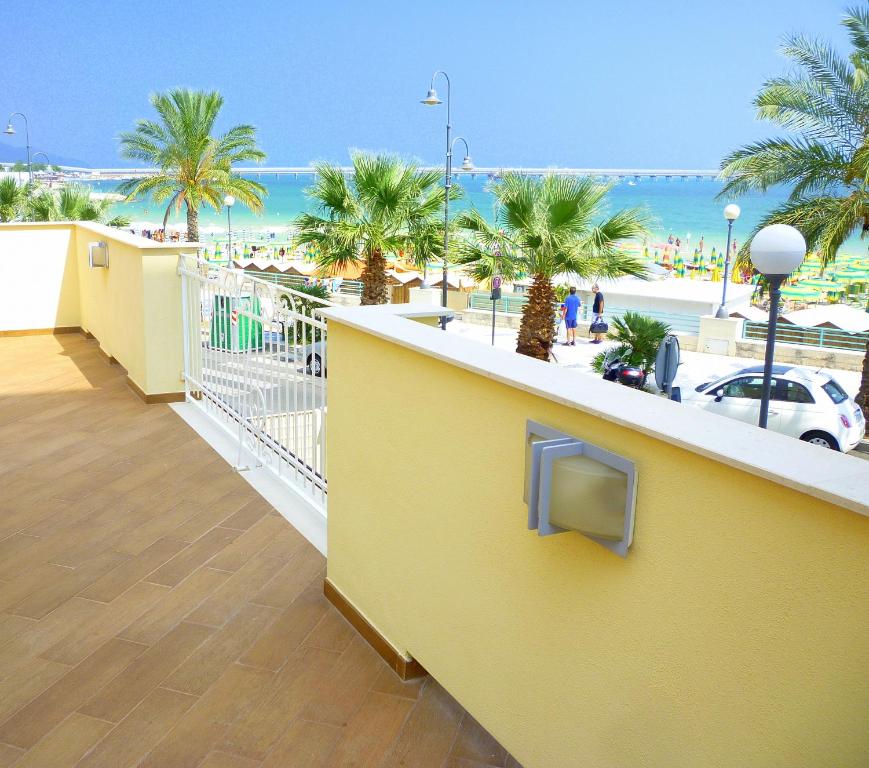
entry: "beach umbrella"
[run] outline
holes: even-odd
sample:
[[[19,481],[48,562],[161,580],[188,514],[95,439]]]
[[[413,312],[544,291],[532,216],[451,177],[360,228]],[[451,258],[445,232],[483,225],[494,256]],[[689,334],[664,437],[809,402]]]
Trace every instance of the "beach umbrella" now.
[[[844,288],[841,284],[834,281],[822,278],[811,278],[806,280],[802,280],[798,285],[809,287],[827,293],[839,293],[843,292]]]
[[[836,270],[835,275],[835,279],[846,283],[863,283],[869,281],[869,271],[863,269],[845,268]]]
[[[793,284],[785,287],[781,289],[781,295],[786,298],[797,299],[820,299],[821,293],[818,289],[802,284]]]

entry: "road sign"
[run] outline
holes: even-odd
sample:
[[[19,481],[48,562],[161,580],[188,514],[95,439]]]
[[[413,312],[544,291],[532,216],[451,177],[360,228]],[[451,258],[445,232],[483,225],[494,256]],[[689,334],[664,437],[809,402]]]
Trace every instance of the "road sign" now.
[[[680,361],[680,348],[678,339],[675,335],[669,334],[662,341],[657,353],[654,372],[657,387],[671,396],[672,388]]]
[[[502,278],[499,276],[495,276],[492,280],[492,286],[493,290],[496,289],[500,289],[500,288],[502,284]]]
[[[238,325],[238,320],[239,316],[238,311],[237,309],[233,309],[231,312],[231,324],[234,325]]]

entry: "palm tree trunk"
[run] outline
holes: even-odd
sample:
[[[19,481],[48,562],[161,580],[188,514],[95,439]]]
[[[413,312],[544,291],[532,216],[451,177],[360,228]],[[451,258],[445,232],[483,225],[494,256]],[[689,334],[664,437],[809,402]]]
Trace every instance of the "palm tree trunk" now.
[[[360,279],[363,284],[361,299],[361,305],[383,304],[388,303],[388,290],[386,270],[386,261],[380,249],[375,249],[368,256]]]
[[[198,209],[192,206],[188,200],[186,204],[187,206],[187,240],[190,242],[198,242],[199,238],[198,213]]]
[[[554,342],[555,333],[554,322],[554,310],[557,299],[554,289],[549,278],[542,274],[535,274],[529,291],[527,303],[524,307],[518,335],[517,352],[521,354],[545,361],[549,361],[549,351]]]
[[[869,341],[867,341],[867,347],[863,362],[861,384],[856,399],[857,404],[861,407],[865,417],[869,420]]]

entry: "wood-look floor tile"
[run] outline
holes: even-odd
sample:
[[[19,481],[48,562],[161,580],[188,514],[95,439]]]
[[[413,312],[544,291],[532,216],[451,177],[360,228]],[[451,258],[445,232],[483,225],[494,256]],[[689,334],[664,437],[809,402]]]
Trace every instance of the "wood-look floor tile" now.
[[[286,527],[286,521],[269,516],[266,516],[242,533],[231,543],[225,547],[207,563],[209,567],[224,570],[237,571],[242,565],[272,542],[277,535]]]
[[[165,687],[200,696],[221,676],[228,666],[242,656],[258,637],[269,631],[268,627],[278,618],[278,611],[269,607],[250,604],[244,604],[232,618],[197,648],[163,683]]]
[[[325,614],[304,641],[305,645],[324,648],[338,652],[343,652],[358,633],[335,608],[330,606]]]
[[[228,731],[218,748],[224,751],[256,759],[263,759],[275,743],[306,706],[325,676],[329,675],[339,658],[337,654],[321,649],[300,649],[276,677],[273,692],[262,700],[257,707],[238,719]]]
[[[68,570],[60,566],[47,563],[43,563],[17,575],[3,585],[3,589],[0,593],[0,611],[7,611],[17,604],[22,603],[30,595],[45,588],[47,584],[53,583],[61,579],[68,574]]]
[[[54,581],[33,592],[9,610],[13,613],[38,619],[43,617],[90,584],[112,570],[126,560],[127,556],[111,551],[99,555],[78,568],[68,570]]]
[[[322,570],[325,565],[325,559],[313,546],[304,549],[288,561],[284,567],[252,598],[252,602],[279,608],[285,608],[297,598],[300,593],[306,589]]]
[[[125,562],[93,583],[80,593],[80,597],[107,603],[112,601],[140,580],[161,566],[188,546],[185,542],[164,538],[158,540],[140,553]]]
[[[182,663],[213,633],[213,628],[182,622],[141,655],[78,709],[81,713],[112,722],[120,721],[153,689],[165,679]]]
[[[213,528],[198,539],[146,578],[147,581],[168,586],[175,586],[201,565],[239,536],[239,531],[229,529]]]
[[[10,673],[0,683],[0,724],[17,711],[52,685],[70,670],[70,666],[38,658],[26,657],[15,672]]]
[[[389,666],[385,666],[380,672],[372,687],[372,690],[415,700],[418,699],[423,687],[430,678],[428,676],[404,681]]]
[[[271,692],[275,676],[270,672],[234,664],[228,667],[221,676],[156,746],[139,768],[185,768],[197,765],[222,739],[229,725],[261,703],[265,692]]]
[[[25,752],[25,750],[6,744],[0,743],[0,768],[8,768],[14,764]]]
[[[221,526],[241,530],[247,530],[270,512],[271,506],[263,498],[255,498],[244,505],[236,512],[221,522]]]
[[[298,719],[294,721],[287,731],[277,742],[262,764],[262,768],[284,768],[289,765],[295,768],[324,768],[327,760],[334,750],[345,729],[337,726]]]
[[[16,768],[71,768],[113,728],[112,724],[77,713],[72,713],[55,728],[44,737],[16,764]]]
[[[344,768],[348,766],[371,767],[379,766],[391,749],[409,714],[415,703],[410,700],[373,692],[369,692],[356,712],[350,720],[334,751],[325,764],[333,768]]]
[[[78,764],[78,768],[117,768],[137,765],[140,761],[164,736],[196,701],[196,697],[159,688],[152,691]]]
[[[41,657],[68,664],[76,664],[88,656],[108,639],[114,636],[166,597],[169,588],[153,584],[141,582],[134,585],[109,605],[95,604],[103,609],[93,617],[69,627],[67,632],[61,631],[53,633],[59,640],[40,653]],[[69,601],[67,605],[86,604],[93,606],[93,602],[77,597]]]
[[[0,726],[0,741],[24,748],[30,748],[46,734],[125,668],[146,649],[143,645],[113,638],[78,665],[69,671]]]
[[[34,656],[39,656],[52,646],[59,638],[76,631],[82,626],[99,620],[105,613],[103,605],[74,598],[67,601],[41,620],[31,620],[31,626],[0,649],[0,668],[6,676],[11,675],[23,665],[28,664]]]
[[[301,714],[303,718],[342,726],[347,724],[350,718],[359,707],[380,672],[387,665],[362,638],[357,636],[327,675],[323,676],[310,701]]]
[[[467,713],[463,719],[456,741],[451,753],[451,757],[483,763],[488,766],[504,766],[507,758],[507,751],[473,718]]]
[[[188,614],[195,609],[229,577],[230,573],[204,568],[200,568],[175,587],[157,604],[119,633],[120,637],[147,644],[153,644],[174,627]]]
[[[13,557],[27,551],[34,545],[40,542],[40,538],[35,536],[24,533],[17,533],[0,540],[0,562],[6,562]]]
[[[383,768],[397,768],[412,765],[416,768],[440,768],[449,755],[459,730],[464,712],[461,706],[439,685],[433,680],[429,679],[417,703],[403,727],[391,752],[383,764]]]
[[[279,618],[272,624],[240,659],[242,663],[276,671],[284,665],[289,657],[305,639],[331,607],[320,590],[309,589],[304,592],[280,614]]]
[[[26,617],[9,614],[0,614],[0,648],[10,641],[16,638],[20,633],[24,632],[35,624],[37,620]],[[2,584],[0,584],[0,589],[2,589]]]
[[[215,751],[208,754],[198,768],[257,768],[261,765],[260,761],[250,759],[224,752]],[[298,764],[294,763],[288,763],[284,766],[292,766],[297,768]]]
[[[207,598],[197,607],[188,614],[187,619],[194,622],[216,626],[220,626],[254,595],[284,566],[282,561],[257,555],[231,575],[224,572],[225,581]]]

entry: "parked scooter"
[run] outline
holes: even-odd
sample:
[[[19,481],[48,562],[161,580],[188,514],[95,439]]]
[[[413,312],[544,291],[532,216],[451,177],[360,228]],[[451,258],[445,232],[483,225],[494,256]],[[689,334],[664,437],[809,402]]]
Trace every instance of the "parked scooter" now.
[[[646,375],[642,368],[622,361],[621,357],[616,354],[615,350],[611,350],[605,357],[603,366],[604,370],[603,375],[603,379],[608,381],[617,382],[623,385],[640,389],[646,384]]]

